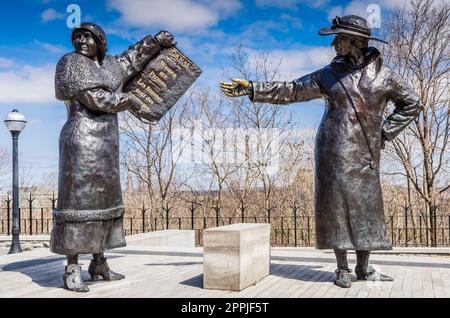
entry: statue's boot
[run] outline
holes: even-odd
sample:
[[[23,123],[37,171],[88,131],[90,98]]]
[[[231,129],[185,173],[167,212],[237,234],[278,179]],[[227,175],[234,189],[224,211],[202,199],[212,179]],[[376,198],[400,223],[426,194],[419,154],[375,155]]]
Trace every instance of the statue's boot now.
[[[358,280],[375,281],[393,281],[393,278],[390,277],[384,274],[378,272],[370,265],[365,269],[358,266],[355,267],[355,271]]]
[[[87,286],[83,281],[81,277],[81,266],[77,264],[70,264],[65,267],[65,272],[63,277],[64,283],[64,288],[65,288],[72,291],[79,292],[87,292],[90,290]]]
[[[336,279],[334,283],[336,285],[343,288],[347,288],[351,287],[351,274],[350,276],[351,270],[347,268],[340,268],[335,271],[336,275]]]
[[[91,277],[91,281],[96,281],[100,279],[101,276],[105,281],[111,281],[120,280],[125,278],[125,276],[110,270],[106,258],[104,258],[98,261],[97,261],[93,259],[91,260],[88,271]]]

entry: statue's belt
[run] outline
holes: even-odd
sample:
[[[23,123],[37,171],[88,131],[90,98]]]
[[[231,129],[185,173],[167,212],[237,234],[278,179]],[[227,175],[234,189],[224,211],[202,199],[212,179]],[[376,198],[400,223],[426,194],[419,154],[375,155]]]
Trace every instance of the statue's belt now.
[[[67,223],[86,222],[101,221],[105,221],[121,217],[123,217],[124,213],[124,207],[125,206],[121,205],[116,207],[106,209],[90,210],[82,210],[64,209],[60,210],[56,209],[53,212],[54,221],[58,223]]]

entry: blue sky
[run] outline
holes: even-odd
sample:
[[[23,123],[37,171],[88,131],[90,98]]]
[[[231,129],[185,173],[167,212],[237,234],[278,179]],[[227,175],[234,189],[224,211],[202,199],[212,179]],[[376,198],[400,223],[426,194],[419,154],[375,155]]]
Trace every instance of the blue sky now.
[[[69,4],[77,4],[81,9],[81,21],[92,21],[101,25],[107,33],[109,54],[117,54],[147,34],[155,34],[163,28],[174,34],[180,48],[205,71],[199,80],[199,85],[211,86],[215,89],[229,67],[232,53],[239,45],[251,55],[266,52],[274,63],[281,61],[280,80],[298,77],[326,65],[330,60],[331,53],[329,44],[333,38],[317,36],[318,29],[327,25],[336,14],[359,14],[366,17],[370,14],[366,10],[369,4],[379,4],[381,11],[381,20],[396,4],[387,0],[372,1],[360,0],[349,1],[327,0],[214,0],[89,0],[78,1],[40,0],[4,1],[0,13],[0,24],[2,31],[0,43],[0,116],[4,117],[12,108],[17,108],[27,117],[29,124],[20,137],[21,167],[32,168],[33,181],[40,182],[43,173],[57,171],[58,159],[58,136],[66,117],[65,105],[54,98],[53,78],[55,65],[62,55],[72,50],[70,39],[71,30],[67,27],[66,20],[70,14],[65,11]],[[322,102],[318,101],[289,107],[300,128],[311,128],[316,126],[320,120],[323,109]],[[0,128],[0,145],[10,150],[10,136],[5,128]],[[9,175],[0,178],[9,183]]]

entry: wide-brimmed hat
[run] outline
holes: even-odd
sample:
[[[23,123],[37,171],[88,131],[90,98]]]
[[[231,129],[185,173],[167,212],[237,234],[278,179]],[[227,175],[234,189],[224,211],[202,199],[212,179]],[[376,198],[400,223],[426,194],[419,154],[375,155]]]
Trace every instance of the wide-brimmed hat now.
[[[353,15],[349,15],[347,16],[339,17],[337,16],[333,19],[331,27],[325,27],[320,29],[319,34],[322,35],[346,34],[363,37],[372,40],[378,41],[383,43],[388,44],[386,41],[373,37],[369,26],[367,20],[361,17]]]
[[[94,23],[81,23],[79,27],[74,28],[72,32],[72,43],[74,39],[75,32],[79,30],[87,30],[91,32],[93,34],[99,49],[99,55],[98,57],[100,62],[103,60],[107,51],[107,42],[106,35],[103,29],[98,25]]]

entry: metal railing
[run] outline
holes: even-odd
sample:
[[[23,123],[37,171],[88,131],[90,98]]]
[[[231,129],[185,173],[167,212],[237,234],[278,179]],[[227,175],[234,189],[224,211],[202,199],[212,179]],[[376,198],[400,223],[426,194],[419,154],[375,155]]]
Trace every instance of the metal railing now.
[[[239,223],[271,223],[271,240],[272,246],[315,246],[315,220],[313,215],[299,213],[300,209],[296,205],[282,210],[271,208],[266,212],[257,213],[264,216],[250,216],[247,207],[240,207],[234,216],[224,216],[221,209],[217,207],[208,207],[214,216],[201,216],[196,206],[192,205],[182,208],[185,212],[184,216],[174,216],[171,207],[163,210],[159,217],[153,217],[150,210],[144,206],[136,211],[128,211],[140,217],[129,217],[130,213],[126,213],[124,219],[124,233],[128,235],[166,229],[196,230],[196,245],[202,246],[202,234],[204,229],[225,225]],[[405,213],[386,217],[385,221],[387,230],[390,234],[394,246],[413,246],[418,247],[437,246],[450,247],[450,214],[442,214],[436,215],[432,218],[421,215],[412,215],[406,207]],[[33,235],[38,234],[50,234],[53,226],[52,212],[55,208],[57,200],[54,195],[45,195],[41,200],[37,200],[30,194],[29,198],[24,200],[20,212],[21,234]],[[0,201],[0,235],[10,235],[12,228],[12,206],[11,201],[9,197],[5,200]],[[42,207],[36,204],[48,204],[48,206]]]
[[[125,235],[135,234],[167,229],[195,230],[196,238],[196,245],[202,246],[202,234],[204,229],[238,223],[271,223],[271,246],[304,246],[308,247],[315,246],[315,227],[314,216],[309,216],[287,217],[272,217],[269,221],[267,217],[197,217],[179,217],[159,218],[125,217],[123,222]],[[433,230],[422,221],[414,227],[410,225],[405,227],[396,217],[388,217],[385,222],[394,246],[426,247],[435,246],[450,247],[450,226],[450,216],[436,216],[438,227]],[[32,219],[26,218],[21,218],[21,234],[31,235],[50,234],[53,226],[52,218],[43,217],[45,208],[40,208],[40,216]],[[11,223],[5,218],[0,218],[0,235],[10,235]],[[431,244],[433,235],[435,235],[434,245]],[[423,216],[418,216],[419,220]]]

